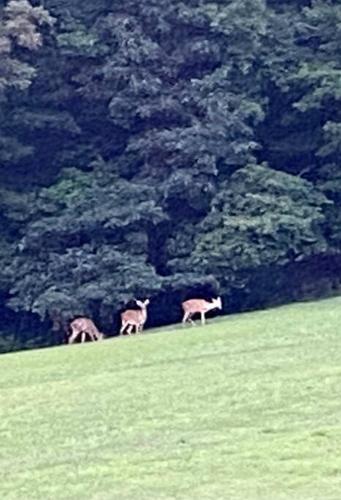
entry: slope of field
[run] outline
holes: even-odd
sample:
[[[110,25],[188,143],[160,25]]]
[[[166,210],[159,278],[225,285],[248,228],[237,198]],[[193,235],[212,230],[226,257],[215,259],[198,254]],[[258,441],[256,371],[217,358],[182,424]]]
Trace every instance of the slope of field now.
[[[133,337],[107,340],[101,343],[70,346],[5,355],[0,357],[0,500],[37,499],[124,500],[205,499],[248,500],[341,500],[341,298],[321,302],[297,304],[276,309],[215,319],[205,327],[187,327]]]

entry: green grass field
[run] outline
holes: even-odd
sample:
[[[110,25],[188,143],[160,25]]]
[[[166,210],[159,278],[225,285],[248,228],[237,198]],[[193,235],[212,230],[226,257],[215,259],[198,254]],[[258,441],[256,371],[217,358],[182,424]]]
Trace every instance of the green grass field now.
[[[341,298],[318,302],[298,304],[265,311],[219,318],[202,327],[173,328],[151,334],[107,340],[101,343],[68,346],[4,355],[0,357],[0,499],[51,500],[67,499],[116,500],[212,499],[241,500],[341,500]]]

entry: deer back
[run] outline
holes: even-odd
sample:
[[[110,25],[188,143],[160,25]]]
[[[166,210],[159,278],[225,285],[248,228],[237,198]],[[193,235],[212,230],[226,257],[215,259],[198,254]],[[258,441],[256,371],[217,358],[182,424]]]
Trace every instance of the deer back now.
[[[82,317],[83,318],[78,318],[72,321],[70,325],[70,327],[72,331],[72,333],[76,333],[87,332],[100,336],[100,333],[95,325],[92,320],[88,318]]]
[[[190,313],[201,312],[206,311],[209,307],[210,303],[203,299],[191,299],[182,303],[182,307],[185,313],[186,312],[192,312]]]
[[[144,323],[146,318],[144,313],[140,310],[136,310],[130,309],[132,310],[127,310],[122,313],[121,316],[122,323],[137,324],[139,324]]]

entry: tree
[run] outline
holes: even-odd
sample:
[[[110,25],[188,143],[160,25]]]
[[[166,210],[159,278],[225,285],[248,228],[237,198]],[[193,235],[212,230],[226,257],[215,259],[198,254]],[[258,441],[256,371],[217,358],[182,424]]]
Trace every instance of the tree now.
[[[10,0],[7,6],[3,8],[3,17],[0,23],[0,92],[2,93],[8,88],[12,87],[22,90],[26,88],[31,84],[36,72],[33,66],[17,58],[15,54],[17,48],[21,48],[31,50],[36,50],[42,46],[42,36],[37,27],[47,25],[52,27],[54,20],[43,7],[33,7],[28,0]]]
[[[185,272],[194,268],[204,275],[208,273],[216,277],[220,284],[220,289],[229,295],[233,294],[233,289],[247,288],[256,272],[261,269],[266,269],[269,277],[274,280],[276,268],[284,267],[291,262],[300,262],[313,256],[324,254],[328,249],[328,243],[325,236],[326,220],[326,211],[332,203],[309,182],[288,174],[274,171],[265,166],[251,165],[235,172],[228,181],[224,183],[212,202],[211,212],[195,228],[196,235],[190,254],[182,254],[177,251],[170,263],[172,269]],[[262,295],[260,289],[257,294]]]
[[[240,0],[203,1],[129,0],[124,2],[46,0],[45,5],[57,20],[52,31],[50,15],[36,4],[17,0],[8,3],[1,22],[2,63],[3,100],[1,104],[0,165],[1,223],[0,312],[14,331],[20,346],[61,342],[52,329],[68,323],[76,314],[89,315],[106,332],[118,331],[118,310],[134,296],[152,298],[150,319],[156,325],[181,319],[181,301],[196,295],[205,298],[223,292],[230,311],[320,294],[320,280],[330,281],[340,259],[340,191],[339,158],[340,147],[339,84],[339,2]],[[10,60],[19,66],[16,73],[10,73]]]
[[[50,188],[43,189],[33,201],[31,217],[6,272],[11,285],[9,305],[15,309],[38,313],[42,319],[53,318],[56,311],[62,312],[64,320],[71,319],[76,315],[97,315],[111,324],[113,312],[124,305],[133,295],[156,293],[160,288],[162,280],[147,261],[148,231],[150,224],[163,220],[165,215],[151,198],[151,188],[144,184],[132,186],[126,182],[116,182],[117,178],[108,172],[89,174],[70,169],[63,173],[61,180]]]
[[[33,152],[32,146],[26,144],[13,134],[12,117],[12,107],[5,102],[9,95],[9,91],[17,90],[22,92],[30,86],[37,73],[34,63],[30,61],[29,52],[36,51],[42,47],[43,39],[41,31],[48,27],[52,27],[56,20],[42,7],[33,7],[28,0],[10,0],[2,10],[3,16],[0,20],[0,119],[2,126],[0,142],[0,162],[5,165],[14,164],[23,159],[30,157]]]

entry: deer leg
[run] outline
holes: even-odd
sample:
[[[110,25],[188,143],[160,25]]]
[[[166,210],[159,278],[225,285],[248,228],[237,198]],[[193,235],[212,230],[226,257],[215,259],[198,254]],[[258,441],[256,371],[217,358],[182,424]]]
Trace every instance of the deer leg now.
[[[205,312],[201,312],[201,324],[204,325],[205,325]]]
[[[95,335],[91,332],[85,332],[88,333],[89,337],[90,337],[91,341],[95,341]]]
[[[192,313],[190,312],[185,312],[182,322],[184,325],[187,321],[189,322],[193,325],[195,325],[195,322],[191,319]]]
[[[196,322],[195,324],[194,320],[192,320],[192,312],[191,314],[190,312],[189,317],[188,319],[192,326],[196,326]]]
[[[190,313],[189,312],[185,312],[182,320],[183,325],[185,325],[185,322],[186,324],[188,318],[189,318]]]
[[[188,315],[188,322],[190,322],[192,326],[196,326],[196,324],[192,318],[193,313],[189,312]]]
[[[134,325],[129,325],[127,332],[128,332],[128,335],[131,335],[132,331]]]
[[[69,336],[68,343],[68,344],[72,344],[75,340],[77,337],[79,333],[80,332],[74,332]]]
[[[121,330],[120,328],[120,333],[118,334],[122,335],[123,334],[125,329],[126,329],[127,325],[127,323],[122,323]]]

